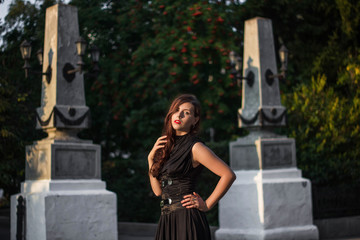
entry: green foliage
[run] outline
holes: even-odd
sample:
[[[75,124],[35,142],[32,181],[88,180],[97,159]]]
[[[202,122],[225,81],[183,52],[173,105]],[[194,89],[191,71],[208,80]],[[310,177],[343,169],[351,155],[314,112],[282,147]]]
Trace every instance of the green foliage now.
[[[91,44],[96,44],[101,50],[100,66],[102,71],[97,79],[85,76],[87,104],[92,110],[92,127],[80,134],[82,138],[91,139],[102,146],[103,179],[107,181],[109,189],[118,193],[119,221],[156,221],[159,213],[158,199],[153,196],[148,182],[146,155],[160,133],[169,102],[180,93],[192,93],[198,96],[203,106],[202,138],[209,141],[208,128],[216,129],[215,144],[208,144],[221,158],[228,162],[228,141],[244,135],[245,131],[237,128],[236,112],[240,105],[241,93],[229,74],[228,54],[230,50],[241,51],[244,20],[258,16],[272,19],[276,49],[284,42],[290,51],[287,81],[282,83],[283,101],[289,111],[289,127],[282,129],[283,133],[296,139],[298,165],[313,182],[324,184],[353,181],[359,179],[359,96],[360,64],[358,42],[360,4],[355,1],[285,0],[248,0],[244,3],[235,1],[213,1],[167,0],[143,1],[74,0],[70,3],[78,8],[81,35]],[[41,46],[44,33],[45,9],[56,1],[38,1],[39,8],[29,2],[17,0],[12,3],[10,11],[0,29],[4,44],[0,47],[0,68],[2,73],[0,80],[0,185],[9,194],[17,192],[24,175],[24,146],[44,136],[34,129],[34,109],[40,105],[40,79],[34,75],[26,80],[20,68],[23,64],[18,46],[25,39],[32,40],[34,52]],[[210,193],[212,183],[216,183],[217,177],[205,170],[199,190],[203,197]],[[217,224],[217,213],[215,209],[209,213],[210,224]],[[33,56],[31,63],[34,69],[38,67]],[[90,66],[90,59],[85,57],[84,61]]]
[[[331,184],[335,182],[346,183],[359,179],[358,123],[360,119],[358,112],[358,82],[359,60],[358,38],[359,17],[355,14],[360,11],[360,5],[355,1],[312,1],[269,0],[265,1],[247,0],[241,7],[234,7],[234,11],[239,13],[240,22],[255,16],[266,17],[272,19],[276,45],[279,46],[283,41],[290,51],[287,81],[280,86],[283,91],[283,101],[288,110],[289,126],[281,130],[283,134],[296,138],[298,166],[302,169],[305,176],[311,179],[314,183]]]
[[[340,181],[344,183],[353,181],[359,178],[360,165],[358,160],[360,143],[359,134],[359,122],[360,118],[359,107],[359,92],[356,93],[356,97],[350,98],[342,96],[335,91],[333,87],[327,85],[327,80],[325,76],[318,76],[317,78],[313,78],[310,85],[304,84],[298,86],[294,93],[286,96],[285,101],[288,108],[291,126],[290,136],[295,138],[297,143],[297,153],[299,161],[299,167],[304,171],[304,175],[312,179],[314,183],[328,184],[335,183]]]
[[[106,181],[113,171],[115,177],[108,180],[108,187],[119,194],[119,219],[135,221],[156,221],[159,213],[158,199],[153,197],[147,178],[147,167],[146,154],[160,135],[163,122],[170,101],[181,93],[194,93],[203,104],[203,137],[207,139],[207,128],[215,127],[217,140],[228,139],[233,135],[242,132],[235,128],[236,116],[235,112],[240,105],[239,91],[229,76],[228,52],[234,47],[234,34],[225,11],[225,5],[216,5],[205,2],[184,1],[120,2],[113,3],[111,8],[98,9],[96,3],[89,2],[85,5],[83,1],[72,1],[79,9],[82,35],[87,37],[101,48],[103,57],[100,63],[102,72],[97,80],[87,80],[87,104],[91,107],[93,115],[93,127],[82,135],[102,143],[102,160],[104,166],[114,166],[103,175]],[[107,15],[100,24],[93,24],[91,19],[87,17],[90,12],[98,16]],[[209,219],[215,224],[217,223],[217,212],[215,209]],[[214,179],[213,174],[204,173],[204,179]],[[141,190],[135,193],[138,197],[134,198],[134,189],[139,186]],[[105,34],[102,24],[110,26]],[[138,175],[128,176],[134,169]],[[132,155],[129,159],[122,158],[129,153]],[[205,193],[209,192],[209,185],[205,186]],[[130,201],[134,203],[129,206],[124,205]],[[144,212],[140,211],[138,206],[143,206]],[[228,34],[229,38],[222,38]]]
[[[205,130],[212,126],[218,130],[218,138],[226,139],[228,135],[234,131],[233,123],[237,119],[233,113],[238,106],[226,103],[240,101],[238,90],[226,72],[229,68],[227,59],[229,51],[234,46],[231,38],[223,38],[219,36],[233,34],[222,8],[217,8],[206,2],[201,2],[196,4],[192,1],[171,1],[134,2],[130,1],[126,3],[115,3],[116,9],[112,8],[107,10],[110,15],[114,11],[123,13],[110,20],[113,34],[110,39],[117,39],[113,46],[108,46],[95,36],[100,34],[92,34],[95,43],[101,46],[106,58],[102,64],[102,75],[92,83],[91,90],[88,94],[88,104],[95,104],[92,108],[99,120],[99,124],[103,125],[105,118],[109,128],[122,130],[112,136],[103,135],[99,138],[114,142],[124,151],[130,151],[141,148],[149,149],[152,145],[154,140],[161,134],[162,122],[169,103],[178,94],[186,92],[196,94],[203,104],[204,120],[203,126]],[[84,26],[89,22],[89,18],[82,17],[83,12],[78,5],[80,18]],[[98,32],[95,25],[92,31]],[[91,29],[87,26],[82,29]],[[97,114],[98,108],[101,114]]]
[[[284,97],[285,103],[289,110],[290,124],[288,132],[290,136],[295,137],[297,141],[297,149],[298,165],[303,171],[305,176],[310,178],[316,184],[327,185],[337,183],[347,183],[358,181],[360,177],[359,148],[359,124],[360,120],[359,109],[359,71],[360,67],[359,52],[357,45],[358,33],[350,34],[357,31],[359,22],[353,13],[360,11],[360,4],[347,1],[336,1],[336,9],[340,14],[335,15],[337,20],[332,31],[328,36],[327,42],[314,58],[312,72],[316,77],[312,77],[311,81],[305,81],[297,86]]]
[[[360,2],[356,1],[342,0],[336,0],[336,2],[341,18],[341,27],[342,31],[349,39],[355,48],[358,46],[359,32],[357,31],[360,25]]]

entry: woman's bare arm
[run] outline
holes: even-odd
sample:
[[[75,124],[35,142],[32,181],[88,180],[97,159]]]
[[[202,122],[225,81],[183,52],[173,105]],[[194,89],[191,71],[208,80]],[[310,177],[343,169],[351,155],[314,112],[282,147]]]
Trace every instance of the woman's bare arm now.
[[[156,196],[160,196],[162,193],[161,185],[158,179],[157,179],[150,174],[150,170],[153,164],[156,151],[161,148],[163,148],[166,142],[167,142],[166,137],[167,136],[163,136],[159,138],[158,138],[148,156],[149,174],[150,183],[153,191]]]
[[[195,163],[199,163],[201,164],[220,177],[220,178],[215,188],[209,197],[205,200],[205,206],[201,206],[201,202],[199,208],[199,209],[205,211],[209,210],[216,205],[216,204],[224,195],[228,190],[236,178],[236,176],[229,166],[225,163],[218,157],[207,147],[203,143],[198,142],[192,147],[193,160]]]

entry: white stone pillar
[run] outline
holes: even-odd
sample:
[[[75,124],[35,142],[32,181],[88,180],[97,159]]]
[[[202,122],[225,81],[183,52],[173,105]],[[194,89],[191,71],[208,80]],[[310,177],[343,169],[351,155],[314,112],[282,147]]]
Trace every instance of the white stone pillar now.
[[[76,67],[77,57],[75,42],[79,37],[78,17],[76,8],[68,5],[59,4],[48,8],[46,12],[46,19],[44,49],[44,61],[43,72],[50,64],[52,71],[51,81],[43,76],[42,87],[41,107],[37,108],[37,127],[42,129],[48,133],[48,137],[39,141],[35,141],[32,145],[26,147],[25,180],[21,186],[21,193],[11,196],[11,239],[16,240],[19,235],[28,240],[48,240],[52,239],[71,240],[77,239],[85,240],[96,239],[117,240],[117,202],[115,194],[106,190],[106,184],[101,179],[101,147],[88,140],[82,140],[77,137],[77,132],[89,126],[89,109],[85,104],[85,98],[83,74],[79,73],[67,75],[67,71]],[[25,204],[19,204],[23,198]]]
[[[244,77],[250,73],[254,75],[254,82],[250,84],[247,80],[243,82],[243,92],[242,107],[239,111],[239,126],[249,129],[250,135],[230,143],[230,166],[235,171],[237,178],[233,185],[219,203],[219,228],[215,234],[217,240],[263,240],[267,239],[280,240],[287,240],[291,239],[306,240],[318,239],[318,229],[313,225],[312,212],[311,185],[309,180],[302,178],[301,172],[296,166],[296,151],[295,140],[284,136],[279,136],[272,132],[271,127],[285,126],[286,110],[281,104],[278,78],[269,78],[269,72],[273,75],[277,75],[275,53],[271,20],[262,18],[254,18],[245,22],[244,55]]]

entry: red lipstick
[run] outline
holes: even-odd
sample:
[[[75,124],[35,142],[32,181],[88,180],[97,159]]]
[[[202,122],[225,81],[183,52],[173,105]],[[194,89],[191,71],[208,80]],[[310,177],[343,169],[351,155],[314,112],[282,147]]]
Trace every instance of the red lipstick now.
[[[174,123],[179,124],[181,124],[181,121],[179,120],[175,120]]]

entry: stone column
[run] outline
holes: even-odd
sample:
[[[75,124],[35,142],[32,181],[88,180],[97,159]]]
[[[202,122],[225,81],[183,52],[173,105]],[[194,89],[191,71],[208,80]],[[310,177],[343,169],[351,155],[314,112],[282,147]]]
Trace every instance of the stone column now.
[[[254,77],[254,81],[243,81],[242,108],[238,111],[239,126],[249,130],[249,135],[230,143],[230,166],[235,171],[237,178],[230,190],[219,203],[219,220],[220,228],[216,232],[216,240],[243,239],[256,239],[260,240],[269,239],[301,239],[305,240],[318,239],[318,230],[313,224],[312,213],[311,184],[309,180],[302,178],[301,172],[296,166],[296,153],[295,140],[276,134],[271,130],[275,127],[285,126],[286,120],[286,109],[281,105],[278,79],[269,76],[277,74],[276,60],[271,19],[256,18],[245,21],[244,56],[243,76],[247,76],[251,73]]]
[[[83,74],[78,73],[67,75],[67,71],[76,67],[78,59],[75,42],[79,37],[78,17],[76,8],[68,5],[59,4],[48,8],[46,14],[43,73],[50,65],[52,70],[51,80],[44,76],[42,80],[42,87],[41,106],[37,110],[37,127],[48,133],[48,137],[35,142],[31,145],[26,147],[26,156],[25,181],[21,186],[21,193],[11,196],[11,239],[15,240],[20,234],[28,240],[61,239],[117,239],[117,203],[115,194],[106,190],[106,184],[101,179],[101,149],[99,145],[91,143],[93,141],[78,139],[77,134],[80,130],[88,127],[90,120],[89,108],[85,104],[85,98]]]

